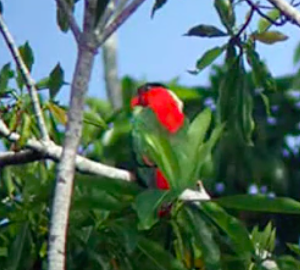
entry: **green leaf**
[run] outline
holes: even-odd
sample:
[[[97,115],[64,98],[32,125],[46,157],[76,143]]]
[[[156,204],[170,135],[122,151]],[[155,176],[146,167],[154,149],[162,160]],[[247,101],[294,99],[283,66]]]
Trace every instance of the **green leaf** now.
[[[76,197],[73,203],[73,206],[75,210],[86,210],[88,211],[92,209],[98,209],[112,211],[117,211],[121,209],[127,205],[123,202],[110,195],[104,191],[97,193],[97,195],[81,195]]]
[[[131,196],[135,196],[140,192],[139,188],[135,183],[127,181],[115,179],[101,177],[92,175],[76,174],[75,179],[76,179],[75,184],[75,185],[92,188],[93,190],[96,189],[100,191],[104,191],[108,193],[112,194],[116,196],[118,195],[125,196],[129,195]]]
[[[153,263],[155,264],[157,268],[155,269],[164,270],[186,270],[186,268],[168,252],[161,246],[157,243],[147,238],[141,237],[140,236],[138,243],[138,247],[141,252]]]
[[[64,83],[64,72],[62,68],[61,67],[60,63],[58,63],[51,72],[49,78],[48,85],[51,99],[53,99],[57,94],[63,85]]]
[[[32,122],[31,121],[31,117],[26,113],[25,112],[22,116],[22,122],[20,134],[21,136],[19,142],[18,140],[18,145],[22,147],[23,147],[31,135],[31,126]]]
[[[254,252],[254,248],[249,236],[247,229],[243,226],[239,220],[232,216],[228,214],[219,206],[215,203],[211,202],[204,202],[203,205],[203,209],[202,209],[205,213],[217,226],[222,231],[227,235],[232,243],[232,246],[236,253],[243,260],[250,262],[251,256]]]
[[[152,111],[144,109],[139,111],[138,107],[135,111],[134,135],[137,142],[139,137],[140,139],[139,145],[136,150],[139,154],[142,150],[144,156],[145,155],[157,165],[168,180],[172,188],[178,188],[180,175],[180,169],[178,160],[174,149],[171,144],[169,135],[161,126],[157,121],[156,117]]]
[[[287,40],[289,38],[286,35],[278,31],[266,31],[268,32],[258,33],[254,33],[251,35],[254,40],[257,40],[265,44],[269,44],[268,45]]]
[[[38,91],[41,90],[48,89],[49,85],[49,77],[44,77],[46,78],[43,78],[36,82],[35,86]]]
[[[296,255],[300,256],[300,246],[297,244],[295,244],[287,243],[288,248],[296,254]]]
[[[300,202],[297,201],[290,198],[280,197],[275,198],[271,198],[267,196],[261,195],[236,195],[234,196],[223,197],[215,200],[217,203],[226,208],[234,209],[244,211],[266,212],[273,213],[299,214],[300,214]]]
[[[193,145],[193,148],[198,148],[205,138],[207,132],[211,122],[211,113],[210,109],[207,108],[197,115],[193,121],[190,125],[188,131],[188,138],[189,142]]]
[[[235,16],[232,4],[232,1],[228,0],[215,0],[214,3],[214,5],[218,13],[222,23],[225,26],[229,33],[233,33],[232,29],[235,23]]]
[[[138,195],[135,200],[134,207],[138,215],[139,219],[139,228],[144,230],[148,230],[149,229],[157,222],[159,217],[158,215],[158,211],[157,211],[160,205],[165,201],[166,201],[167,197],[169,198],[168,193],[167,191],[163,191],[156,189],[150,189],[152,190],[147,190]]]
[[[210,270],[216,270],[221,269],[220,255],[220,251],[218,246],[215,242],[213,236],[212,231],[200,216],[200,214],[188,208],[184,208],[185,214],[185,220],[191,230],[193,237],[195,237],[195,241],[198,247],[202,252],[202,257],[205,263],[205,269]]]
[[[284,256],[280,256],[276,261],[277,265],[278,265],[278,269],[283,270],[291,270],[300,269],[300,261],[296,259],[291,256],[287,255],[282,255]]]
[[[21,57],[29,71],[31,71],[33,63],[34,63],[34,57],[33,52],[28,42],[25,43],[25,44],[19,47],[19,50]],[[24,85],[25,82],[24,81],[23,76],[20,70],[18,70],[17,73],[16,81],[19,88],[22,89]]]
[[[260,254],[262,254],[266,252],[266,251],[270,252],[270,253],[274,251],[275,245],[276,233],[276,229],[272,227],[272,223],[270,222],[269,222],[263,231],[259,231],[258,226],[254,227],[251,234],[251,238],[253,243],[256,248],[256,252]]]
[[[224,46],[220,47],[216,47],[209,50],[205,52],[201,58],[197,61],[196,65],[197,71],[198,73],[204,69],[217,59],[224,51],[226,47]]]
[[[228,35],[221,30],[216,27],[211,25],[207,25],[201,24],[190,29],[185,35],[186,36],[192,36],[207,37],[211,38],[212,37],[221,37],[226,36]]]
[[[300,42],[297,46],[295,51],[293,60],[294,64],[297,64],[300,60]]]
[[[63,9],[57,4],[57,15],[56,20],[57,18],[57,23],[61,31],[66,33],[69,29],[69,22],[68,17],[65,13]],[[67,5],[68,5],[70,10],[73,12],[74,10],[74,0],[66,0]]]
[[[191,160],[192,164],[194,164],[192,171],[187,173],[189,176],[187,177],[189,185],[190,184],[195,184],[196,182],[199,178],[200,171],[207,158],[209,157],[213,149],[220,137],[224,129],[225,125],[226,124],[221,124],[216,127],[213,131],[208,141],[197,149],[194,160]]]
[[[184,142],[182,142],[182,149],[180,149],[180,154],[181,160],[180,158],[181,171],[183,172],[182,179],[185,179],[184,183],[183,188],[189,187],[190,185],[194,185],[197,180],[198,174],[199,170],[197,170],[199,164],[203,164],[204,160],[201,159],[207,156],[201,156],[200,152],[202,148],[200,149],[201,145],[205,139],[206,133],[210,125],[211,119],[211,112],[208,108],[199,113],[190,125],[187,134],[187,140]],[[205,155],[210,153],[206,152]],[[205,148],[209,151],[207,147]]]
[[[252,72],[253,78],[255,85],[259,87],[263,87],[266,90],[271,91],[275,91],[276,89],[276,83],[270,72],[264,62],[260,60],[260,58],[259,54],[255,51],[253,47],[248,47],[246,51],[248,63],[252,68]]]
[[[272,25],[272,23],[268,20],[262,17],[261,17],[259,21],[258,22],[258,32],[261,33],[267,31]],[[281,12],[276,8],[273,9],[266,13],[266,16],[272,20],[275,21],[281,16]]]
[[[54,103],[49,101],[46,105],[46,106],[54,117],[58,120],[61,124],[66,125],[67,121],[67,113],[65,109],[59,106]]]
[[[6,269],[10,270],[14,270],[21,269],[21,264],[23,259],[25,247],[29,244],[28,238],[29,230],[28,222],[23,222],[25,223],[20,226],[20,230],[18,231],[9,251],[7,268]]]
[[[10,63],[6,63],[2,68],[0,72],[0,89],[1,97],[3,93],[4,94],[7,89],[9,80],[12,78],[13,78],[14,74],[13,70],[11,69],[11,65]]]
[[[0,257],[7,257],[8,255],[8,248],[6,247],[0,247]]]
[[[34,57],[32,49],[27,41],[25,44],[19,47],[19,51],[21,55],[22,59],[27,67],[29,71],[31,71],[33,63],[34,63]]]
[[[151,18],[153,18],[156,11],[161,8],[166,4],[168,0],[155,0],[154,6],[152,8],[151,14]]]
[[[107,126],[107,125],[103,119],[97,114],[93,112],[84,112],[84,114],[83,119],[84,123],[92,125],[102,129],[105,128],[106,130]]]

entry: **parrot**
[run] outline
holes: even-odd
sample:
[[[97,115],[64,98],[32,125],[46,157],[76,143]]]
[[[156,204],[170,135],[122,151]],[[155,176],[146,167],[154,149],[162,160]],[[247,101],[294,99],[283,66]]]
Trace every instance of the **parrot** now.
[[[143,140],[141,140],[141,130],[153,132],[157,135],[164,133],[170,142],[172,146],[176,147],[176,142],[179,142],[181,136],[184,134],[187,121],[186,117],[183,112],[183,102],[170,90],[165,85],[158,83],[147,83],[137,88],[137,95],[131,99],[131,109],[139,108],[133,118],[133,128],[132,130],[133,148],[138,166],[137,173],[138,181],[142,181],[145,186],[162,190],[168,190],[171,188],[168,180],[163,173],[149,157],[149,153]]]

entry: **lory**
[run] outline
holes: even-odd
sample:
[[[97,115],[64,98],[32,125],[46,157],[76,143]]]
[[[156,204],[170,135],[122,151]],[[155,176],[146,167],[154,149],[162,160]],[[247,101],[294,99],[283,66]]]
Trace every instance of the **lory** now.
[[[147,186],[153,188],[157,188],[162,190],[166,190],[170,189],[170,183],[167,178],[151,158],[147,146],[141,136],[142,133],[151,133],[157,136],[164,136],[174,148],[180,141],[181,134],[185,133],[186,122],[186,118],[183,112],[183,104],[179,98],[165,86],[163,84],[155,83],[148,83],[138,87],[137,94],[131,101],[132,108],[135,109],[134,114],[132,137],[133,137],[133,147],[136,159],[138,163],[137,177]]]

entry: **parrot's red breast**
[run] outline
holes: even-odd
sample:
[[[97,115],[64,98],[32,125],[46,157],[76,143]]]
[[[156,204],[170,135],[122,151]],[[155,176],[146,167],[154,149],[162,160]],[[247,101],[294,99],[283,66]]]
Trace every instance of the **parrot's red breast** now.
[[[138,96],[134,97],[131,101],[131,107],[138,106],[148,107],[152,109],[161,125],[167,129],[171,134],[176,133],[179,129],[184,123],[184,115],[179,106],[177,101],[174,97],[169,90],[161,86],[151,87],[151,86],[146,90],[143,88],[139,88],[140,90]]]

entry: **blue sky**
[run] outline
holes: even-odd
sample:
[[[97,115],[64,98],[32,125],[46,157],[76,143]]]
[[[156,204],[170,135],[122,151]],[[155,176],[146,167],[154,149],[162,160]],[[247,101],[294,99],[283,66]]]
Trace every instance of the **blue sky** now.
[[[118,31],[118,52],[119,76],[129,75],[133,77],[150,81],[167,81],[178,76],[181,83],[189,85],[208,84],[209,69],[205,70],[198,76],[193,76],[187,73],[186,69],[192,69],[197,59],[208,49],[217,45],[222,45],[225,40],[220,38],[216,40],[187,37],[182,36],[188,29],[200,23],[212,24],[222,27],[214,9],[212,0],[201,1],[193,0],[176,1],[170,0],[165,7],[157,12],[154,19],[150,19],[150,13],[154,0],[148,0],[143,5]],[[35,62],[33,70],[33,78],[37,80],[47,75],[59,60],[64,69],[67,81],[71,81],[76,55],[75,43],[71,34],[65,34],[59,31],[56,24],[55,0],[50,0],[4,0],[4,17],[8,26],[19,45],[28,40],[35,52]],[[266,61],[274,75],[282,75],[296,71],[292,60],[294,51],[299,41],[298,37],[300,29],[291,25],[280,29],[290,37],[288,41],[272,46],[262,45],[258,46],[258,50]],[[103,79],[101,50],[96,61],[88,95],[105,98]],[[0,66],[11,60],[9,52],[0,38]],[[67,100],[69,93],[69,88],[65,86],[59,96],[63,100]],[[245,9],[241,8],[239,14],[242,20]],[[75,15],[80,19],[81,13],[79,7]]]

